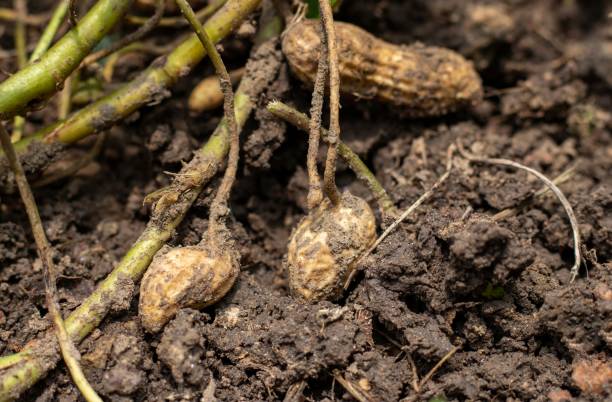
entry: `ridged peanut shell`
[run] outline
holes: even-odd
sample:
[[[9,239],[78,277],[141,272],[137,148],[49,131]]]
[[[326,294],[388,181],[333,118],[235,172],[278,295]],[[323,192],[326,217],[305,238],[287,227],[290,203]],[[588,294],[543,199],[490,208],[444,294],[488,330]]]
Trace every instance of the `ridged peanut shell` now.
[[[354,269],[354,259],[376,240],[376,223],[374,215],[368,204],[362,199],[345,192],[339,205],[335,206],[327,199],[302,219],[291,235],[288,247],[287,261],[290,289],[294,295],[307,301],[332,300],[340,296],[347,279]]]
[[[139,313],[143,327],[150,332],[158,332],[176,313],[180,308],[202,308],[218,302],[232,287],[239,274],[239,264],[237,256],[233,252],[224,250],[213,252],[207,247],[200,245],[174,248],[155,257],[143,278],[140,290]]]
[[[482,84],[473,64],[457,53],[448,49],[420,44],[405,46],[392,44],[377,38],[363,29],[349,23],[335,22],[338,50],[339,70],[342,92],[362,98],[371,98],[398,106],[408,116],[434,116],[443,114],[481,99],[482,95]],[[320,51],[319,22],[314,20],[303,20],[290,28],[283,37],[282,48],[292,71],[300,79],[311,86],[315,79]]]

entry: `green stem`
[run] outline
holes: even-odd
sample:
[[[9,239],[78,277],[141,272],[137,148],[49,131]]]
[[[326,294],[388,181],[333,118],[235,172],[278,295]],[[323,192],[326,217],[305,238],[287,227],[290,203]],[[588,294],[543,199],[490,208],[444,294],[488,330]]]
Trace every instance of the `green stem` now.
[[[14,0],[17,17],[15,26],[14,41],[17,58],[17,64],[19,70],[25,67],[27,63],[26,36],[25,17],[27,14],[27,6],[25,0]],[[11,141],[16,142],[22,138],[23,134],[23,130],[25,123],[25,119],[20,116],[16,116],[14,120]]]
[[[166,57],[159,59],[132,81],[92,104],[78,111],[65,121],[61,122],[51,133],[45,136],[45,142],[51,142],[58,141],[65,144],[73,143],[93,133],[101,131],[110,127],[145,105],[158,102],[169,95],[169,88],[203,59],[206,54],[197,36],[193,34]],[[260,4],[261,0],[230,0],[205,24],[204,28],[213,42],[218,42],[235,29]],[[40,139],[44,134],[50,132],[44,128],[34,136]]]
[[[356,175],[373,193],[377,201],[382,212],[391,215],[395,215],[397,211],[392,200],[375,176],[360,158],[343,142],[339,140],[338,145],[338,153]],[[268,104],[267,108],[269,112],[282,119],[292,124],[302,130],[308,132],[309,128],[310,120],[308,116],[285,104],[279,101],[273,101]],[[327,141],[328,130],[321,128],[321,135],[323,139]]]
[[[164,190],[163,193],[175,192],[179,200],[159,208],[159,200],[146,228],[114,270],[80,306],[70,314],[65,321],[66,328],[74,343],[79,342],[98,326],[116,300],[122,289],[139,281],[155,254],[172,235],[201,190],[216,173],[228,154],[230,141],[230,133],[223,119],[206,143],[200,149],[192,161],[177,174],[172,185]],[[51,333],[27,344],[19,354],[0,357],[0,402],[14,399],[35,383],[54,367],[58,358]],[[235,97],[235,115],[239,128],[243,126],[255,105],[255,98],[263,88],[265,80],[256,80],[261,87],[254,86],[253,80],[248,80],[248,73],[238,88]],[[272,35],[274,31],[267,31],[267,35]]]
[[[39,59],[48,49],[65,15],[68,8],[69,0],[65,0],[57,6],[50,20],[28,60],[30,64]],[[15,142],[20,140],[23,135],[23,128],[25,124],[25,119],[20,116],[15,116],[13,126],[12,141]],[[23,39],[23,56],[25,60],[25,39]],[[22,53],[16,42],[16,49],[18,49],[18,55]],[[25,62],[22,66],[21,62],[19,66],[20,69],[25,67]],[[21,18],[17,21],[24,21],[26,18]],[[19,36],[16,28],[16,38]]]
[[[74,69],[78,67],[81,61],[90,51],[107,33],[124,14],[131,4],[132,0],[99,0],[81,20],[78,25],[68,32],[35,63],[29,65],[10,77],[0,84],[0,119],[7,119],[16,114],[21,113],[45,100],[60,88],[64,80]]]

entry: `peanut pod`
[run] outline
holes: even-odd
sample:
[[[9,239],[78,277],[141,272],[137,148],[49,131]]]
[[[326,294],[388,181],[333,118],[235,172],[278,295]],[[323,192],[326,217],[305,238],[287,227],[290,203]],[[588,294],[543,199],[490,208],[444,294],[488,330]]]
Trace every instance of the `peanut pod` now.
[[[363,98],[373,99],[400,107],[407,115],[417,117],[441,115],[480,100],[482,96],[482,87],[480,78],[471,63],[454,51],[438,47],[428,46],[418,43],[409,46],[395,45],[377,38],[363,29],[349,23],[335,22],[338,50],[341,92]],[[283,38],[282,47],[292,72],[301,80],[310,85],[315,81],[320,49],[319,22],[312,20],[304,20],[290,27]]]

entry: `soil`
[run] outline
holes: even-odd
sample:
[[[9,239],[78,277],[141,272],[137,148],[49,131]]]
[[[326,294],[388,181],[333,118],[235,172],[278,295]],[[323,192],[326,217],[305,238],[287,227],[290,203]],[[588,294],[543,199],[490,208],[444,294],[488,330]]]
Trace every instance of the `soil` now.
[[[79,346],[86,375],[103,398],[114,401],[275,401],[351,401],[356,393],[373,401],[421,400],[596,401],[612,398],[612,119],[612,43],[611,4],[603,0],[499,0],[388,0],[373,2],[345,2],[335,18],[358,25],[384,40],[398,44],[424,43],[453,49],[473,62],[483,81],[484,99],[472,108],[437,118],[414,119],[396,108],[361,99],[342,98],[342,138],[371,168],[401,210],[412,204],[445,171],[447,147],[459,140],[474,154],[515,160],[554,178],[572,166],[575,174],[559,186],[572,204],[580,226],[584,259],[579,278],[569,284],[574,248],[567,216],[554,196],[532,197],[543,183],[523,172],[503,167],[468,163],[456,154],[449,179],[363,262],[350,288],[339,301],[306,304],[290,296],[284,259],[290,232],[306,213],[306,135],[271,118],[263,108],[267,101],[277,97],[307,112],[312,93],[282,65],[276,82],[258,99],[258,109],[242,133],[243,159],[231,201],[232,229],[242,256],[242,271],[234,288],[219,304],[199,311],[184,308],[158,335],[146,334],[139,322],[137,293],[128,308],[112,312]],[[164,172],[177,172],[220,121],[221,110],[194,116],[187,109],[188,94],[201,78],[214,73],[208,62],[180,80],[168,99],[140,110],[127,121],[111,130],[100,156],[75,175],[34,191],[47,234],[56,251],[60,303],[65,315],[78,306],[118,262],[145,227],[150,212],[142,203],[144,196],[168,184],[172,178]],[[0,355],[11,354],[48,329],[41,266],[21,203],[13,188],[3,181],[0,196]],[[21,398],[25,401],[81,401],[64,365],[60,364]],[[196,245],[207,226],[208,206],[218,182],[213,180],[198,199],[171,240],[169,245]],[[252,28],[223,42],[223,55],[230,68],[241,67],[249,55]],[[94,144],[90,139],[64,150],[61,156],[46,147],[28,166],[29,174],[85,152]],[[369,192],[342,163],[338,168],[338,185],[377,206]],[[138,55],[118,66],[112,82],[128,81],[155,56]],[[48,108],[29,114],[26,132],[54,122],[55,100]],[[0,45],[4,52],[13,49],[12,24],[0,25]],[[175,28],[158,30],[153,40],[167,44],[179,34]],[[455,348],[459,348],[423,385],[418,381]],[[30,2],[31,13],[48,11],[52,1]],[[2,74],[16,70],[13,56],[1,60]],[[496,212],[518,207],[504,219],[494,219]],[[390,222],[377,213],[380,233]],[[31,28],[28,40],[35,41],[39,33]],[[12,2],[0,1],[1,7],[12,7]]]

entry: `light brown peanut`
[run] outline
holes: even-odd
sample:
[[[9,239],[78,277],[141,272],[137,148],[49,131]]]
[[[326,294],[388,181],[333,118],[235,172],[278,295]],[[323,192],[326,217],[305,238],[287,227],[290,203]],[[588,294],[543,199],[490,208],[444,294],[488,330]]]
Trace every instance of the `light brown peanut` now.
[[[363,98],[370,98],[398,106],[409,116],[431,116],[440,115],[477,101],[482,97],[482,87],[480,78],[471,63],[457,53],[451,50],[417,43],[409,46],[395,45],[377,38],[363,29],[349,23],[335,22],[338,50],[341,92]],[[299,79],[311,85],[315,79],[320,51],[319,22],[311,20],[303,20],[288,29],[284,36],[282,44],[283,50],[292,71]]]
[[[143,327],[150,332],[158,332],[176,313],[181,307],[202,308],[213,304],[220,300],[232,287],[239,274],[239,264],[237,256],[229,247],[219,251],[213,251],[207,245],[196,245],[198,246],[179,247],[158,253],[144,275],[140,290],[139,313]]]
[[[376,223],[374,215],[366,201],[345,191],[338,206],[334,206],[326,197],[319,206],[302,219],[290,237],[287,258],[290,289],[294,295],[307,301],[314,301],[326,299],[335,299],[339,296],[347,280],[355,267],[353,263],[358,255],[376,240]]]

